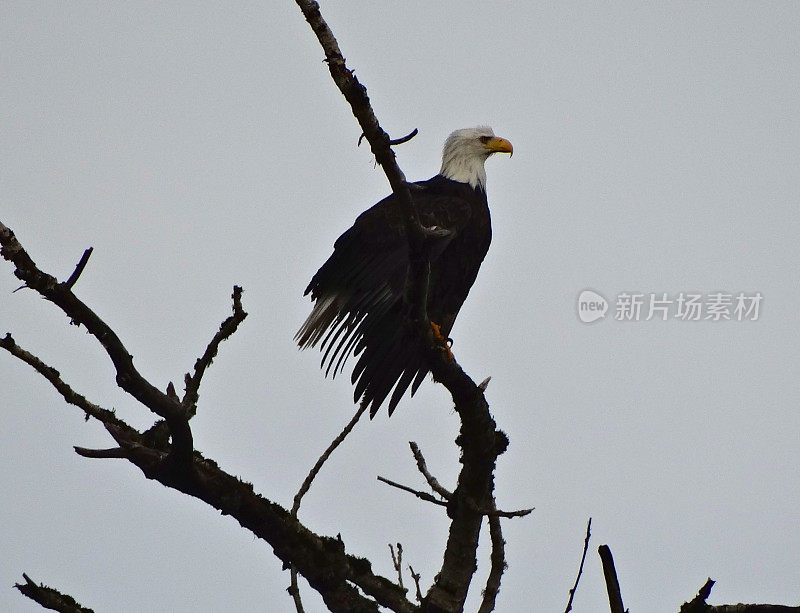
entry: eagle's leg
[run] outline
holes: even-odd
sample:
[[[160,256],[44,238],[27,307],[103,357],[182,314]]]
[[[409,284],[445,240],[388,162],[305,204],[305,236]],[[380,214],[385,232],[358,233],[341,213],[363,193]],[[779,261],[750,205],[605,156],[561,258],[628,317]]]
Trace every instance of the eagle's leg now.
[[[441,327],[437,324],[433,322],[430,322],[434,341],[437,345],[446,355],[450,361],[454,361],[454,357],[450,349],[452,343],[452,339],[443,336],[441,332]]]

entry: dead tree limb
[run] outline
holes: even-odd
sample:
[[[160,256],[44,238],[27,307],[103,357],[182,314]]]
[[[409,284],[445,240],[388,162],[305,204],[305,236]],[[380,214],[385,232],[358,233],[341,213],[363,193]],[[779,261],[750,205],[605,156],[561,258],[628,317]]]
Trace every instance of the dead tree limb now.
[[[602,563],[609,601],[610,609],[611,613],[626,613],[622,600],[620,587],[611,551],[607,545],[600,545],[598,550]]]
[[[499,592],[502,576],[507,566],[505,559],[505,542],[503,538],[501,526],[500,517],[496,515],[490,515],[488,519],[491,542],[492,546],[490,558],[490,570],[483,593],[483,597],[477,613],[489,613],[495,609],[497,596]]]
[[[583,570],[591,534],[591,518],[589,518],[587,526],[582,555],[577,575],[573,586],[569,591],[569,598],[564,613],[569,613],[572,609],[572,604]]]
[[[429,472],[425,459],[416,443],[412,441],[409,445],[411,449],[419,470],[425,478],[432,490],[446,500],[450,500],[454,494],[442,486],[436,478]]]
[[[66,287],[71,289],[75,284],[82,273],[93,251],[93,247],[89,247],[83,253],[74,271],[65,283]]]
[[[409,247],[410,275],[408,298],[416,325],[427,340],[430,367],[434,378],[449,390],[461,420],[461,427],[457,442],[461,449],[461,470],[453,497],[448,504],[448,515],[452,519],[441,569],[423,601],[422,611],[453,612],[462,610],[477,564],[476,553],[483,515],[474,509],[490,509],[494,487],[494,470],[497,458],[508,446],[508,437],[496,427],[483,392],[453,359],[449,359],[434,343],[426,310],[429,267],[423,244],[425,232],[420,223],[411,198],[405,177],[396,162],[389,137],[381,127],[370,104],[366,89],[347,66],[337,41],[321,14],[317,2],[310,0],[295,0],[323,48],[331,77],[350,105],[378,163],[384,171],[405,217]]]
[[[447,502],[438,499],[429,493],[411,488],[378,475],[377,480],[382,482],[392,487],[405,491],[414,495],[420,499],[443,507],[447,507]]]
[[[710,577],[700,589],[694,599],[683,604],[679,609],[679,613],[800,613],[800,606],[796,607],[779,605],[761,604],[747,604],[721,605],[713,606],[706,603],[715,582]]]
[[[296,516],[300,506],[303,497],[308,491],[313,481],[321,469],[323,465],[339,445],[340,445],[355,426],[365,411],[368,403],[361,403],[358,409],[339,435],[335,438],[318,459],[303,482],[299,490],[293,500],[292,514]]]
[[[41,584],[36,584],[27,574],[23,573],[24,584],[15,583],[14,587],[27,597],[45,608],[65,613],[94,613],[92,609],[81,606],[74,598],[55,589]]]
[[[113,412],[87,400],[85,396],[76,392],[62,379],[59,371],[45,363],[39,358],[18,345],[9,332],[0,341],[0,347],[6,350],[12,355],[32,367],[48,381],[52,384],[55,389],[60,393],[67,403],[74,405],[83,410],[87,420],[91,417],[97,419],[103,423],[122,424]]]
[[[34,290],[61,309],[74,324],[85,326],[87,330],[103,347],[115,367],[117,385],[165,420],[169,427],[172,441],[170,457],[175,467],[190,468],[193,443],[186,410],[175,399],[157,389],[138,372],[133,363],[133,358],[115,332],[95,313],[74,294],[67,282],[59,283],[55,277],[40,270],[18,241],[10,229],[0,222],[0,241],[2,257],[15,265],[14,275],[25,283],[26,287]]]
[[[132,358],[115,332],[67,287],[37,267],[9,228],[0,222],[0,255],[15,265],[15,275],[58,307],[77,325],[84,325],[105,349],[117,369],[117,384],[155,414],[164,418],[170,429],[172,445],[162,445],[157,438],[132,428],[114,414],[90,402],[67,385],[56,370],[17,345],[9,333],[1,340],[0,346],[41,373],[68,401],[80,407],[86,414],[99,419],[119,446],[111,450],[95,450],[75,449],[82,456],[124,458],[139,468],[147,478],[201,500],[223,513],[231,516],[257,537],[269,543],[275,554],[287,567],[293,565],[320,594],[330,611],[375,613],[379,606],[403,613],[415,611],[417,607],[406,599],[405,591],[388,579],[373,573],[369,561],[347,554],[341,539],[321,536],[310,531],[284,508],[257,494],[251,485],[225,472],[212,461],[190,447],[186,466],[181,470],[165,470],[165,465],[172,465],[177,436],[185,435],[181,444],[190,443],[192,439],[187,416],[175,394],[164,394],[143,378],[133,366]],[[177,421],[185,426],[184,433],[174,427]]]
[[[367,403],[362,402],[358,409],[339,435],[334,439],[318,459],[302,483],[300,488],[294,497],[291,512],[292,516],[296,519],[302,499],[310,488],[312,483],[324,464],[335,450],[344,440],[354,428],[367,408]],[[291,576],[288,590],[293,599],[297,613],[302,613],[304,612],[297,579],[297,569],[292,565],[290,572]]]
[[[396,554],[395,549],[392,543],[388,544],[392,560],[393,566],[398,574],[398,585],[403,588],[402,566],[402,552],[403,554],[402,544],[398,542],[397,547]]]
[[[185,393],[181,404],[189,418],[195,414],[199,395],[199,388],[204,374],[206,370],[216,356],[221,343],[235,333],[248,314],[243,310],[241,300],[243,289],[239,286],[234,286],[232,296],[232,315],[223,321],[201,357],[196,360],[193,376],[187,373],[185,377]]]

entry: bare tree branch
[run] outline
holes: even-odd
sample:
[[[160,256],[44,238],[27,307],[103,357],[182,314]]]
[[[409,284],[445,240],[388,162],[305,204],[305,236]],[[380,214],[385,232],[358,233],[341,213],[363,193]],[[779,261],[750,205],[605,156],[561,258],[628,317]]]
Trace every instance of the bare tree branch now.
[[[391,486],[413,494],[422,500],[441,506],[447,506],[447,502],[438,499],[426,492],[420,491],[398,483],[378,475],[377,480]]]
[[[302,603],[302,599],[299,592],[298,575],[297,571],[294,565],[291,566],[291,581],[290,585],[287,589],[287,591],[292,597],[295,608],[297,613],[304,613],[304,608]]]
[[[690,601],[683,604],[679,609],[679,613],[705,613],[711,608],[705,601],[710,595],[713,586],[715,582],[709,577],[706,582],[699,590],[695,598]]]
[[[426,462],[416,442],[411,441],[409,444],[417,464],[418,470],[422,473],[432,490],[447,500],[452,499],[453,493],[442,486],[435,477],[434,478],[428,470]]]
[[[362,402],[358,409],[339,435],[335,438],[318,459],[305,479],[293,500],[292,514],[296,516],[300,506],[302,498],[306,494],[314,480],[324,464],[336,448],[340,445],[355,426],[365,411],[368,404]]]
[[[410,612],[416,609],[405,597],[405,592],[388,579],[373,574],[369,561],[346,554],[342,540],[316,535],[291,516],[289,511],[255,493],[252,486],[222,471],[213,461],[204,459],[197,451],[194,459],[195,478],[190,480],[158,469],[164,454],[142,447],[134,447],[128,451],[130,460],[140,468],[148,478],[154,478],[163,484],[206,502],[224,514],[233,516],[242,526],[271,545],[276,556],[288,566],[294,564],[312,587],[320,593],[329,609],[333,611],[377,611],[377,603],[394,611]],[[359,589],[369,597],[362,596]]]
[[[748,604],[718,605],[714,606],[706,604],[704,609],[697,609],[707,613],[800,613],[800,607],[780,605],[762,604]]]
[[[503,538],[500,519],[497,515],[492,515],[488,519],[492,549],[490,557],[491,565],[485,588],[483,592],[483,598],[477,613],[489,613],[495,609],[497,596],[499,592],[502,576],[507,566],[505,559],[505,542]]]
[[[93,247],[89,247],[84,252],[72,274],[65,283],[65,286],[70,289],[73,287],[82,273],[93,251]]]
[[[490,518],[494,517],[501,518],[517,518],[524,517],[532,513],[534,508],[511,511],[505,511],[497,509],[494,507],[487,509],[480,509],[476,507],[474,508],[475,512]]]
[[[412,578],[415,584],[415,588],[416,600],[421,603],[422,600],[422,595],[420,585],[421,574],[415,572],[413,568],[409,564],[409,570]]]
[[[494,506],[482,509],[470,504],[470,509],[478,515],[493,518],[510,518],[523,517],[528,515],[535,509],[525,509],[513,511],[504,511],[496,509]],[[440,500],[432,495],[426,492],[414,489],[381,476],[377,476],[377,480],[396,488],[408,492],[425,501],[441,506],[449,507],[448,502],[444,500]]]
[[[77,325],[83,325],[101,344],[110,358],[116,370],[116,381],[120,387],[152,411],[166,420],[172,436],[172,456],[177,466],[190,467],[193,443],[186,412],[179,402],[159,390],[143,377],[134,366],[133,358],[115,332],[96,314],[74,295],[67,283],[60,283],[52,276],[40,270],[29,256],[10,229],[0,222],[0,255],[15,265],[15,276],[57,306]]]
[[[414,128],[410,133],[403,137],[395,139],[390,140],[389,144],[392,146],[403,144],[409,141],[415,137],[418,133],[418,129]]]
[[[221,342],[230,337],[237,329],[240,323],[247,317],[247,313],[243,310],[241,300],[243,289],[239,286],[234,286],[232,295],[233,309],[233,314],[223,321],[201,357],[195,362],[194,375],[185,374],[185,394],[181,403],[190,418],[196,413],[200,384],[205,371],[216,356]]]
[[[482,391],[454,360],[449,352],[444,352],[434,341],[426,310],[429,266],[423,245],[425,230],[420,224],[403,173],[398,167],[390,145],[391,140],[380,126],[370,105],[366,90],[346,65],[337,41],[320,13],[319,6],[314,0],[295,0],[323,48],[332,78],[348,102],[366,137],[377,162],[383,168],[404,215],[409,246],[410,279],[408,297],[415,323],[428,341],[428,357],[433,378],[446,387],[451,394],[462,423],[457,443],[462,448],[462,467],[454,495],[448,505],[448,514],[452,519],[442,566],[423,602],[423,611],[461,611],[477,564],[476,553],[483,515],[473,509],[489,509],[494,487],[493,475],[496,459],[508,446],[508,437],[497,429]]]
[[[389,141],[389,145],[392,146],[403,144],[410,141],[412,139],[418,134],[418,129],[414,128],[410,133],[403,137],[396,139],[392,139]],[[363,132],[358,139],[357,146],[360,146],[363,139],[364,139],[365,135]]]
[[[294,497],[291,512],[292,516],[296,518],[303,497],[308,491],[312,483],[324,464],[336,448],[340,445],[355,426],[367,408],[367,403],[362,402],[358,409],[339,435],[335,438],[318,459],[301,485],[300,489]],[[290,571],[291,576],[289,592],[292,596],[298,613],[303,613],[303,608],[297,578],[297,570],[293,565]]]
[[[0,341],[0,346],[19,359],[32,367],[44,377],[60,393],[67,403],[74,405],[83,410],[87,419],[92,416],[105,424],[110,423],[120,425],[125,424],[117,418],[113,411],[102,408],[96,404],[91,402],[79,393],[74,391],[69,385],[62,380],[59,371],[45,363],[36,356],[16,344],[9,332]]]
[[[124,449],[120,447],[104,449],[93,449],[74,446],[73,448],[78,455],[88,458],[105,459],[123,459],[127,457]]]
[[[64,594],[53,588],[48,587],[43,584],[36,584],[27,574],[23,573],[25,584],[15,584],[14,587],[27,597],[36,602],[44,608],[50,609],[64,613],[94,613],[93,610],[82,606],[71,596]]]
[[[572,604],[583,570],[591,534],[591,518],[589,518],[587,526],[582,555],[577,575],[573,586],[569,591],[569,598],[564,613],[569,613],[572,609]]]
[[[403,583],[402,572],[402,544],[398,542],[397,545],[397,552],[395,555],[395,549],[391,543],[388,545],[389,547],[393,565],[395,569],[398,574],[398,585],[402,588],[404,587]]]
[[[379,606],[403,613],[415,611],[417,607],[406,599],[405,591],[388,579],[374,574],[368,561],[345,553],[342,540],[317,535],[306,528],[287,510],[255,493],[252,486],[222,471],[216,464],[190,448],[187,470],[166,470],[171,466],[166,461],[172,457],[169,446],[161,444],[158,432],[139,433],[109,412],[99,408],[71,390],[61,379],[57,371],[18,347],[9,334],[1,344],[14,355],[32,366],[57,388],[67,400],[101,421],[120,447],[112,450],[75,449],[81,455],[93,457],[124,457],[142,470],[146,477],[201,500],[225,514],[233,516],[242,526],[271,545],[276,555],[286,566],[295,565],[313,588],[319,592],[329,609],[336,612],[376,612]],[[174,394],[162,394],[133,368],[132,359],[113,330],[53,277],[39,270],[8,228],[0,222],[0,254],[16,265],[15,274],[31,287],[58,306],[75,322],[85,325],[104,347],[117,368],[117,383],[155,413],[164,416],[168,424],[179,418],[186,426],[186,443],[192,440],[187,418]],[[170,425],[173,451],[175,446],[176,429]],[[150,430],[158,430],[159,422]]]
[[[610,609],[611,613],[626,613],[623,603],[621,595],[620,587],[611,551],[607,545],[600,545],[598,550],[602,563],[609,600]]]
[[[749,604],[719,605],[715,606],[709,605],[705,602],[710,595],[713,586],[715,583],[710,577],[700,589],[694,599],[682,605],[679,610],[679,613],[800,613],[800,606],[796,607],[778,605],[760,604]]]
[[[429,342],[433,341],[433,330],[421,328],[428,325],[427,308],[427,293],[429,266],[423,245],[425,231],[421,224],[411,197],[405,175],[396,163],[395,155],[391,148],[392,140],[380,125],[370,103],[366,89],[347,66],[336,39],[320,12],[318,3],[313,0],[295,0],[324,50],[331,77],[349,104],[369,144],[376,161],[383,169],[397,199],[406,224],[412,282],[408,286],[408,301],[412,308],[413,318]]]

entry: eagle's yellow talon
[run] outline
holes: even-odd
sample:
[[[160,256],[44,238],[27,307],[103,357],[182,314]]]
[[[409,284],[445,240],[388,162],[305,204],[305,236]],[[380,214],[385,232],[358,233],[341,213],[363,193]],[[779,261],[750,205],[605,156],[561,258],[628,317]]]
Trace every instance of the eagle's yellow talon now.
[[[452,344],[452,340],[444,336],[441,332],[441,327],[437,324],[433,322],[430,322],[434,341],[442,351],[444,351],[447,357],[450,361],[454,361],[454,357],[450,349],[450,345]]]

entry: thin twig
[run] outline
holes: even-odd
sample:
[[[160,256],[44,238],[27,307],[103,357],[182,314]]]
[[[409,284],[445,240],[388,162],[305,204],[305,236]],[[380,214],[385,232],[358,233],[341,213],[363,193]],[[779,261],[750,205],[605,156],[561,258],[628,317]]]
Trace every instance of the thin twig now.
[[[295,608],[297,613],[304,613],[304,609],[299,589],[298,578],[298,573],[296,567],[292,565],[290,574],[291,576],[291,582],[290,587],[286,589],[292,597]]]
[[[414,128],[409,134],[403,137],[396,139],[389,139],[389,145],[392,146],[403,144],[409,141],[415,137],[418,133],[418,129]],[[357,144],[360,147],[361,144],[366,135],[362,131],[362,133],[359,137]]]
[[[468,504],[467,507],[480,516],[500,518],[517,518],[529,515],[535,508],[510,511],[505,511],[494,508],[480,508],[472,504]],[[447,506],[447,501],[436,498],[429,493],[414,489],[378,475],[377,479],[386,484],[413,494],[422,500],[436,504],[440,506]]]
[[[185,374],[185,394],[181,403],[190,418],[195,414],[201,380],[206,370],[216,356],[221,343],[235,333],[239,325],[249,315],[243,310],[241,299],[243,289],[239,286],[234,286],[231,298],[233,303],[232,314],[221,323],[219,329],[215,334],[201,357],[197,359],[194,368],[194,375]],[[174,393],[174,386],[171,391]],[[168,386],[168,396],[170,390]]]
[[[409,141],[415,137],[418,133],[418,129],[414,128],[409,134],[403,137],[396,139],[391,139],[388,143],[392,146],[403,144]]]
[[[72,274],[64,284],[67,288],[71,289],[75,284],[82,273],[93,251],[93,247],[90,247],[85,250]]]
[[[78,455],[88,458],[109,459],[109,458],[114,459],[127,458],[125,450],[120,447],[104,449],[97,449],[85,448],[77,446],[72,447]]]
[[[488,613],[494,610],[496,605],[496,599],[499,592],[502,576],[507,566],[505,559],[505,542],[503,538],[500,519],[497,515],[490,515],[488,519],[492,548],[490,557],[491,565],[489,576],[487,577],[486,586],[483,592],[483,598],[478,613]]]
[[[92,416],[105,424],[110,423],[120,425],[127,425],[116,417],[114,413],[88,400],[81,394],[75,391],[66,383],[62,380],[59,371],[45,363],[39,358],[16,344],[9,332],[0,341],[0,346],[19,359],[32,367],[48,381],[49,381],[67,402],[83,410],[87,419]]]
[[[115,367],[117,385],[153,412],[167,420],[172,438],[171,456],[176,462],[176,467],[187,469],[192,464],[193,440],[186,413],[180,403],[159,390],[140,374],[134,365],[132,356],[115,332],[101,318],[76,296],[66,284],[61,284],[51,275],[40,270],[19,242],[11,230],[0,221],[0,255],[15,266],[14,275],[39,294],[59,307],[73,324],[85,326],[87,330],[102,345]]]
[[[311,485],[324,464],[336,448],[340,445],[355,426],[367,408],[367,404],[362,402],[358,409],[339,435],[332,441],[316,462],[306,477],[297,493],[294,497],[291,512],[292,516],[296,518],[303,497],[308,491]],[[293,564],[290,570],[290,585],[289,592],[293,598],[297,613],[302,613],[304,611],[300,594],[296,568]]]
[[[405,589],[403,584],[402,569],[402,544],[398,542],[397,545],[397,554],[395,554],[395,549],[391,543],[388,545],[390,550],[393,565],[398,574],[398,583],[401,589]]]
[[[569,613],[572,609],[572,605],[575,593],[577,589],[579,581],[581,577],[588,549],[591,533],[590,531],[592,518],[589,518],[587,525],[585,538],[581,560],[576,578],[573,586],[569,591],[569,598],[564,613]]]
[[[417,464],[418,469],[425,478],[432,490],[447,500],[452,498],[453,493],[442,486],[435,477],[433,477],[427,468],[426,462],[416,442],[411,441],[409,444]]]
[[[302,499],[309,489],[312,483],[324,464],[336,448],[340,445],[355,426],[366,409],[367,405],[362,402],[358,409],[339,435],[334,439],[318,459],[303,482],[298,492],[294,497],[291,512],[293,516],[296,516]]]
[[[415,584],[416,594],[416,599],[418,602],[422,602],[422,595],[420,587],[420,583],[421,575],[420,573],[416,573],[413,568],[409,565],[408,567],[412,578]]]
[[[436,504],[440,506],[447,506],[447,502],[438,499],[426,492],[420,491],[379,476],[376,479],[386,484],[413,494],[422,500]]]
[[[532,513],[535,508],[517,510],[513,511],[505,511],[494,508],[490,509],[476,509],[476,511],[488,517],[509,518],[517,518],[524,517]]]
[[[607,545],[600,545],[598,550],[602,563],[603,569],[609,600],[610,609],[611,613],[625,613],[624,605],[622,600],[621,591],[611,551]]]

